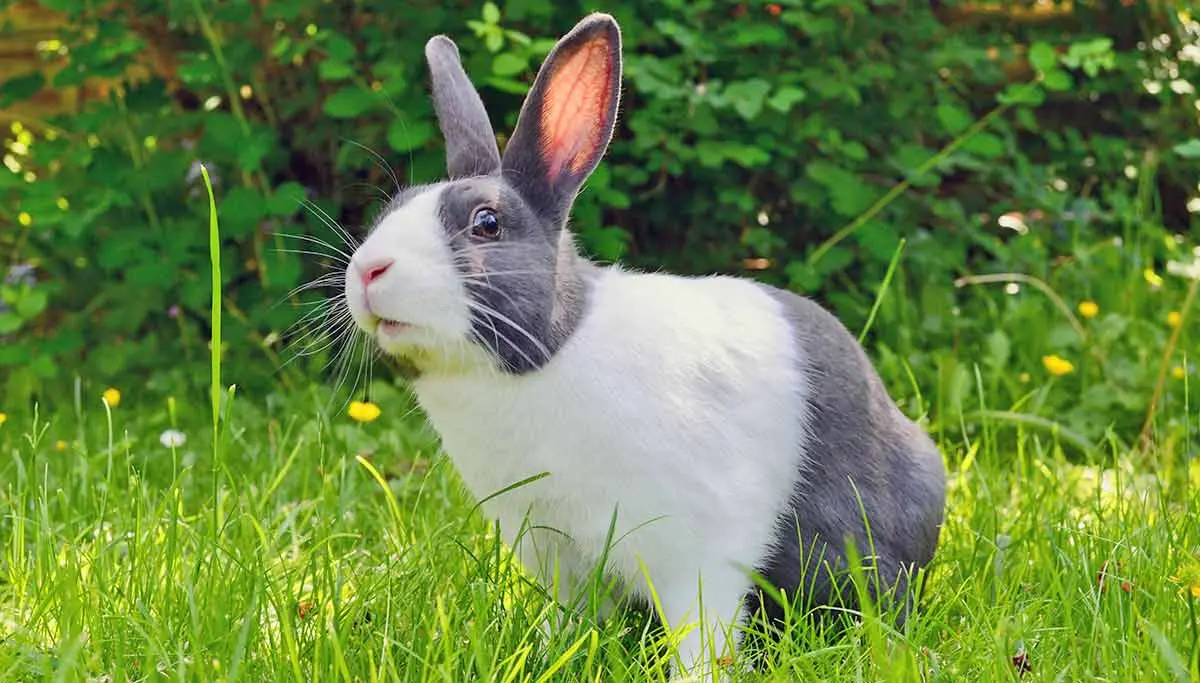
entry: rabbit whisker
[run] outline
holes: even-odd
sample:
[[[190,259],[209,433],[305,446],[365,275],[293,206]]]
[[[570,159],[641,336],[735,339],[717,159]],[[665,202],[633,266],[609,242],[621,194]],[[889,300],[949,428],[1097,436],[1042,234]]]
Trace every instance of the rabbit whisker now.
[[[287,253],[303,255],[309,255],[332,260],[343,268],[349,265],[349,262],[342,259],[342,257],[332,254],[307,250],[282,248],[275,248],[276,253]]]
[[[350,255],[337,246],[329,243],[319,238],[309,235],[278,232],[274,232],[272,235],[288,239],[294,239],[308,242],[325,247],[335,252],[345,258],[347,262],[351,259]]]
[[[348,231],[341,227],[336,220],[315,203],[307,199],[301,199],[301,203],[312,215],[316,217],[332,231],[337,234],[347,248],[351,251],[355,250],[360,244],[350,235]]]
[[[536,350],[543,354],[545,360],[549,360],[552,354],[541,342],[525,329],[510,318],[500,313],[494,309],[478,302],[468,301],[467,305],[472,310],[505,323],[510,327],[524,336],[532,342]],[[519,347],[509,341],[510,345],[516,350],[520,351]],[[526,357],[526,360],[533,360]]]
[[[515,309],[520,309],[517,303],[511,295],[488,282],[483,280],[466,280],[463,284],[469,287],[475,287],[496,293],[505,299]]]
[[[357,147],[365,151],[373,157],[380,168],[386,173],[393,183],[397,193],[403,190],[398,177],[392,167],[386,161],[383,156],[368,146],[364,144],[348,138],[343,138],[344,141]],[[391,197],[387,195],[387,200],[390,201]]]

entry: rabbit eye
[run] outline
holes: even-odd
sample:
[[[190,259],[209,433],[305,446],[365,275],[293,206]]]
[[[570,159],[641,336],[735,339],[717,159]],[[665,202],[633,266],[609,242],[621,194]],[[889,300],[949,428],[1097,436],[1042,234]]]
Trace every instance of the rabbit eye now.
[[[492,209],[484,207],[477,210],[473,216],[471,226],[471,231],[473,235],[482,238],[492,240],[499,239],[501,232],[500,223],[495,211]]]

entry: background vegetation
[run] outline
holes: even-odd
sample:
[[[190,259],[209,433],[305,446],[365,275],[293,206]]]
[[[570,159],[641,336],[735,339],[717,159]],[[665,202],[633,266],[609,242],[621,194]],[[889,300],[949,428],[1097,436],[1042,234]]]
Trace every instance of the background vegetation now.
[[[620,629],[566,631],[548,646],[523,644],[544,602],[513,612],[485,524],[474,518],[400,385],[358,372],[361,357],[294,324],[334,291],[298,288],[336,267],[336,255],[308,238],[340,245],[336,224],[359,236],[396,185],[439,178],[445,157],[428,97],[422,45],[435,32],[454,36],[500,132],[511,130],[523,93],[554,38],[593,8],[614,13],[624,29],[627,62],[622,119],[609,155],[579,200],[572,224],[593,257],[689,273],[742,273],[816,297],[857,332],[876,311],[866,343],[894,396],[939,439],[955,477],[939,577],[950,585],[900,644],[869,628],[847,642],[801,632],[788,666],[808,676],[943,674],[983,680],[1025,672],[1012,658],[1038,643],[1066,677],[1197,676],[1199,642],[1191,591],[1200,594],[1200,539],[1193,520],[1197,489],[1194,304],[1200,260],[1200,22],[1189,2],[641,1],[373,2],[0,0],[0,444],[11,457],[0,459],[7,575],[0,578],[0,671],[142,677],[156,663],[187,678],[240,667],[269,677],[370,669],[413,680],[564,666],[593,679],[601,640],[637,649]],[[228,463],[210,461],[202,426],[211,330],[207,200],[199,164],[213,173],[222,231],[225,378],[239,387]],[[385,413],[370,426],[352,425],[337,406],[370,397]],[[389,506],[353,454],[375,459],[399,506]],[[1098,577],[1120,565],[1130,590],[1106,591]],[[363,613],[396,618],[355,641]],[[445,632],[471,633],[472,651],[437,640]],[[109,413],[97,401],[108,386],[123,390]],[[328,617],[319,627],[304,621],[308,604]]]
[[[1111,427],[1126,440],[1141,426],[1169,330],[1163,315],[1180,307],[1186,281],[1165,276],[1167,262],[1193,259],[1198,174],[1196,23],[1184,9],[1165,3],[1035,4],[1020,10],[968,4],[865,2],[629,2],[607,6],[625,27],[628,61],[624,115],[611,153],[580,202],[573,223],[594,257],[686,272],[741,272],[815,296],[860,327],[900,240],[907,240],[893,297],[886,299],[872,337],[877,358],[897,375],[903,358],[924,395],[940,396],[936,419],[959,428],[975,365],[986,367],[992,402],[1055,418],[1093,440]],[[8,8],[6,44],[33,46],[36,70],[6,75],[0,94],[8,123],[2,179],[6,280],[0,324],[7,403],[24,406],[80,375],[99,384],[140,376],[155,394],[192,392],[203,386],[209,284],[198,163],[214,169],[225,236],[228,359],[240,386],[257,394],[315,377],[327,358],[281,370],[298,305],[327,293],[287,294],[329,263],[283,233],[334,240],[326,215],[359,234],[394,184],[435,179],[443,170],[443,152],[428,98],[421,48],[426,37],[441,31],[458,38],[499,130],[510,130],[527,84],[552,40],[588,8],[577,3],[415,3],[403,13],[365,3],[123,2],[102,4],[53,0]],[[1060,294],[1070,312],[1028,286],[963,292],[955,279],[1007,271],[1041,278]],[[1041,374],[1041,356],[1061,354],[1080,369],[1067,391],[1030,394],[1021,373]],[[1097,302],[1100,313],[1084,327],[1071,313],[1082,299]],[[41,31],[21,28],[44,16],[54,18]]]

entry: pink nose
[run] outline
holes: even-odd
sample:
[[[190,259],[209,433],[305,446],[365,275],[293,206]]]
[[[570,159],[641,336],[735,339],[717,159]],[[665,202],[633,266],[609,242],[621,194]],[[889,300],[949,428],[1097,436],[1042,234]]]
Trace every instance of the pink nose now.
[[[359,269],[361,274],[362,280],[364,286],[368,285],[381,276],[393,265],[394,260],[386,260],[388,261],[379,262]]]

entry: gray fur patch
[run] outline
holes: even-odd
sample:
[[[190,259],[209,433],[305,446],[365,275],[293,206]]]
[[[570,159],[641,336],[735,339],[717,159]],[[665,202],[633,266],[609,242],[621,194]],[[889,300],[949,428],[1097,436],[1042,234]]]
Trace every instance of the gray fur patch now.
[[[494,133],[482,101],[463,68],[457,46],[446,36],[435,36],[426,43],[425,53],[430,71],[434,107],[447,149],[447,169],[450,180],[490,174],[499,170],[501,161]]]
[[[571,235],[565,230],[547,230],[520,195],[500,177],[479,177],[447,184],[441,195],[439,213],[443,228],[469,295],[473,322],[472,337],[495,357],[505,371],[519,375],[545,366],[574,330],[586,309],[588,285],[595,267],[577,254]],[[492,208],[500,219],[500,238],[492,240],[473,235],[470,223],[480,207]]]
[[[854,596],[845,579],[847,541],[853,541],[864,564],[869,566],[873,546],[881,594],[894,586],[902,603],[901,620],[908,612],[907,580],[912,571],[927,564],[934,554],[944,516],[945,474],[941,456],[929,436],[898,410],[859,343],[833,315],[808,298],[763,285],[781,304],[804,355],[803,375],[810,381],[810,424],[804,470],[791,498],[791,509],[779,518],[772,551],[756,568],[769,583],[786,591],[802,610],[833,603],[854,608]],[[751,615],[760,610],[773,621],[782,619],[783,609],[772,599],[752,589],[747,602]],[[865,514],[870,533],[869,543],[863,520]]]

